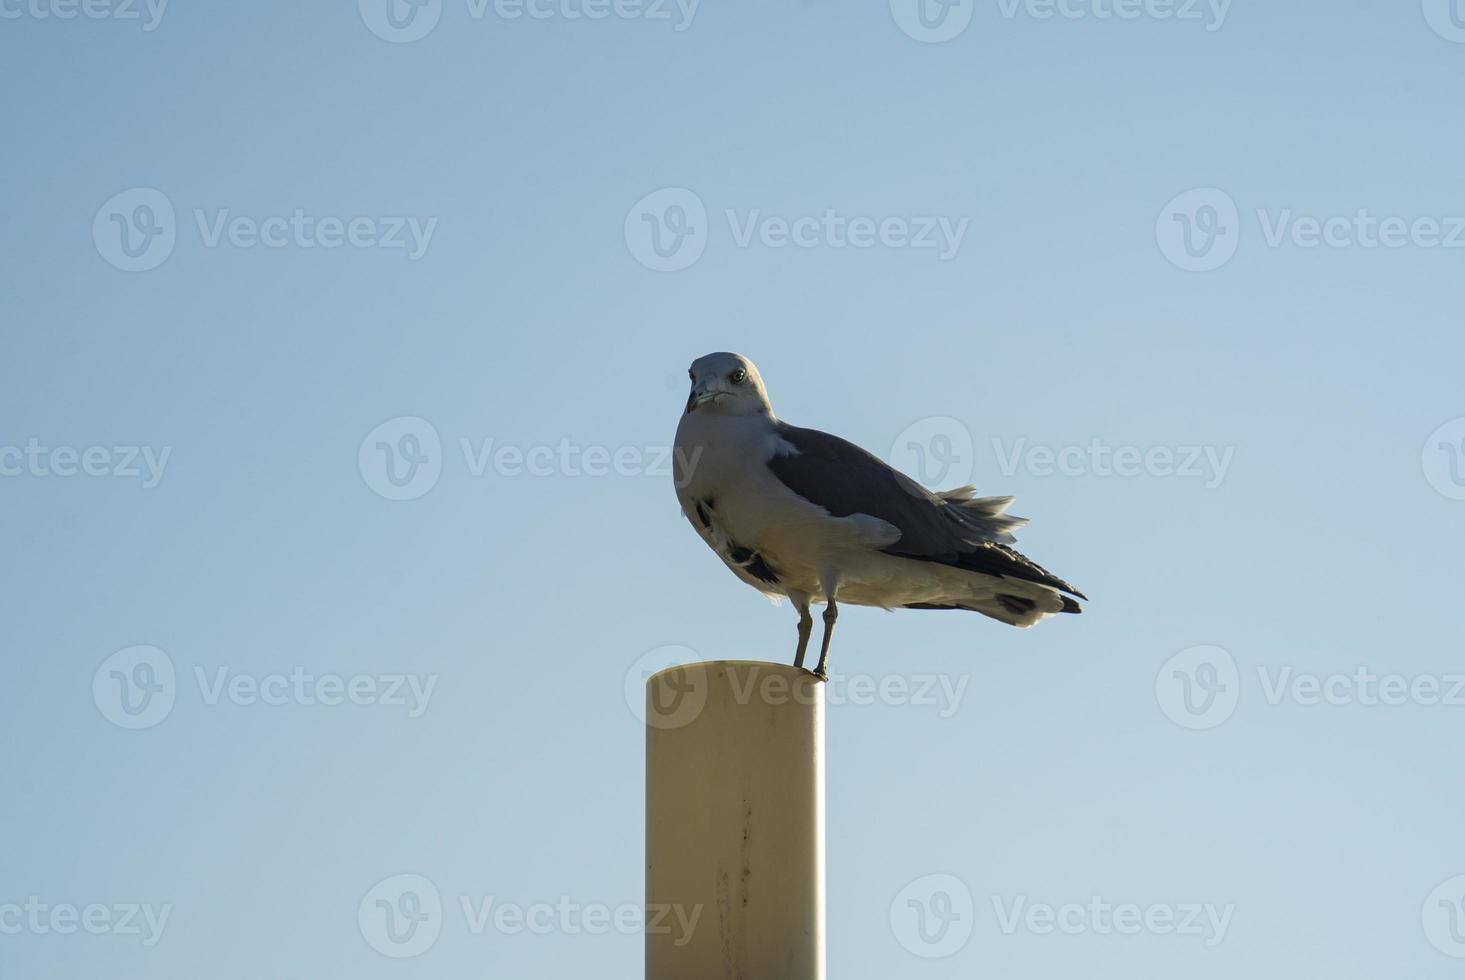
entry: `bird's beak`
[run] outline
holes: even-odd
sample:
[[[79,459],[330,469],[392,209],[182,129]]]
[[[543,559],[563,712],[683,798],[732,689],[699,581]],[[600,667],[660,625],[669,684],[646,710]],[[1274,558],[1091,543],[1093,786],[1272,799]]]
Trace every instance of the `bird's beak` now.
[[[698,405],[714,400],[722,392],[710,391],[694,387],[690,393],[685,412],[689,414],[695,410]]]

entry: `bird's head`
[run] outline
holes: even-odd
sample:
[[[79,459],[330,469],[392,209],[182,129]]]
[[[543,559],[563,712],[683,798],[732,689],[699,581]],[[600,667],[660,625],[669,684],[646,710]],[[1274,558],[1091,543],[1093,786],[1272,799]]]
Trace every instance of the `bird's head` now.
[[[692,385],[686,408],[687,413],[695,412],[722,415],[745,415],[762,414],[772,417],[772,409],[761,377],[756,367],[749,359],[735,353],[719,352],[706,355],[694,361],[688,371]]]

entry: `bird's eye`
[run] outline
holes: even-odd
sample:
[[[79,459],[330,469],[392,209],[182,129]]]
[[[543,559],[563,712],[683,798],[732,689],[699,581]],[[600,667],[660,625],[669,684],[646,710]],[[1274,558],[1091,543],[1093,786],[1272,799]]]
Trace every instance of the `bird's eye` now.
[[[735,384],[740,384],[746,379],[746,372],[742,369],[735,369],[730,376],[730,380]]]
[[[688,374],[689,379],[695,382],[695,376],[693,371],[689,369]]]

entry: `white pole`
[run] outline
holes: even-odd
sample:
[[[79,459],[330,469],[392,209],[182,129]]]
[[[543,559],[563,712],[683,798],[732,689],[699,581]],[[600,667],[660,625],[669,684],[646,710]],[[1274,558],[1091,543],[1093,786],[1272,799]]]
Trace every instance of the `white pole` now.
[[[785,665],[743,661],[720,661],[669,668],[647,679],[646,842],[646,980],[825,980],[824,689],[808,671]]]

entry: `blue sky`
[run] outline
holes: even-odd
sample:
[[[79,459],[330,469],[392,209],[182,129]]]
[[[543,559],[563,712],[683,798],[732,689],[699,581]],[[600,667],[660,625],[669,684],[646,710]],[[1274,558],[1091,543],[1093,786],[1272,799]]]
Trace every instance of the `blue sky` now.
[[[650,657],[789,659],[795,618],[736,582],[679,517],[665,461],[694,357],[734,349],[757,361],[781,418],[839,433],[933,482],[1017,495],[1021,548],[1092,596],[1086,612],[1019,633],[978,617],[846,609],[833,652],[829,715],[829,965],[831,976],[1237,975],[1454,976],[1465,947],[1465,851],[1459,757],[1465,450],[1461,372],[1465,15],[1442,0],[1388,4],[987,0],[940,4],[431,2],[224,5],[0,0],[5,181],[0,203],[5,382],[0,385],[0,528],[4,533],[6,802],[0,824],[0,974],[277,979],[639,974],[640,935],[585,923],[641,900],[643,730],[623,691]],[[442,903],[418,948],[386,938],[372,910],[409,892]],[[1134,935],[1105,927],[1126,904],[1151,917]],[[517,930],[481,913],[506,905],[547,927]],[[943,930],[902,917],[912,897]]]

